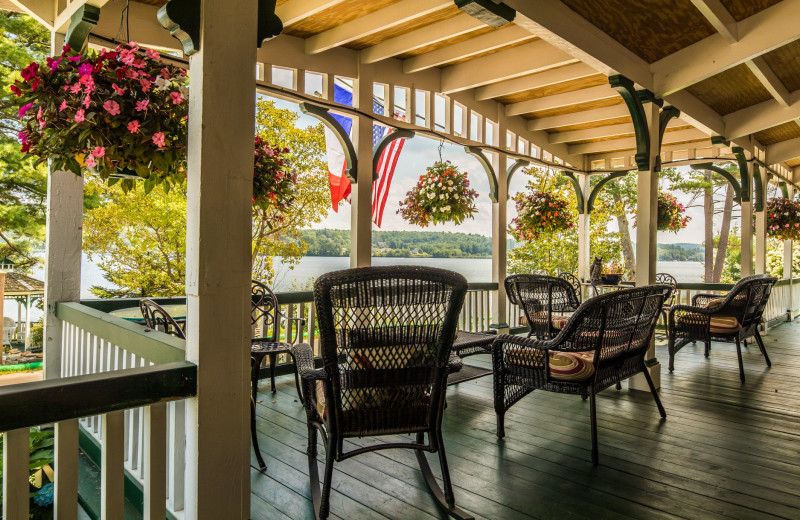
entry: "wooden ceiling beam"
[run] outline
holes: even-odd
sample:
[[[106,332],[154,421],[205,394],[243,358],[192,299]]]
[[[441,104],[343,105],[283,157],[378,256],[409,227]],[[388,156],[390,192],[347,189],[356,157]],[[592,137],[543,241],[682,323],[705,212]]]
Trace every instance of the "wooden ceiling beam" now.
[[[713,148],[710,138],[688,143],[680,144],[662,145],[661,149],[662,153],[669,152],[675,152],[689,150],[694,150],[706,148]],[[635,148],[632,149],[588,155],[589,162],[600,160],[617,159],[621,158],[632,159],[636,152]],[[628,169],[636,169],[635,162],[631,161]],[[708,162],[708,159],[714,159],[713,157],[709,157],[702,162]]]
[[[475,98],[479,100],[493,99],[564,82],[576,80],[595,75],[597,71],[582,62],[526,76],[481,87],[475,90]]]
[[[48,29],[53,30],[56,17],[56,3],[52,0],[9,0],[10,4],[20,12],[26,13],[38,21]]]
[[[373,63],[409,52],[431,44],[440,42],[451,38],[469,33],[487,27],[484,23],[466,14],[461,14],[455,17],[444,20],[387,40],[360,51],[360,62],[366,64]]]
[[[621,104],[612,106],[572,113],[529,120],[527,124],[528,130],[533,131],[547,130],[559,127],[583,124],[629,116],[631,115],[625,104]]]
[[[513,103],[506,105],[505,110],[507,116],[521,115],[539,111],[548,110],[581,103],[613,98],[617,98],[619,94],[607,85],[596,86],[569,92]]]
[[[287,27],[330,8],[334,7],[345,2],[345,0],[291,0],[289,2],[276,6],[275,13],[281,20],[284,26]]]
[[[407,59],[403,63],[403,71],[407,74],[413,73],[447,64],[460,59],[468,58],[489,51],[498,49],[533,38],[529,32],[513,24],[480,36]]]
[[[674,93],[753,58],[757,57],[800,38],[800,24],[796,23],[800,15],[800,0],[785,0],[737,23],[739,40],[733,46],[720,34],[715,34],[665,57],[650,65],[650,69],[653,74],[653,90],[657,96],[664,96]]]
[[[307,38],[305,42],[305,48],[306,54],[317,54],[371,35],[379,32],[432,14],[452,6],[452,1],[444,0],[406,0],[388,6],[332,28]]]
[[[772,165],[778,164],[788,160],[800,157],[800,138],[796,138],[784,141],[783,141],[767,146],[766,151],[766,163]]]
[[[551,46],[545,41],[538,40],[532,42],[468,61],[447,67],[442,70],[442,77],[441,84],[443,93],[447,94],[478,87],[531,74],[542,70],[578,62],[575,58],[564,52]]]
[[[747,61],[746,65],[762,84],[781,105],[788,107],[790,102],[790,93],[769,66],[763,56],[758,57]]]
[[[569,154],[594,154],[616,150],[636,149],[636,139],[633,137],[573,145],[569,145]],[[686,129],[665,133],[663,144],[667,145],[678,142],[706,138],[708,134],[696,129]]]
[[[692,3],[721,36],[730,44],[738,42],[738,31],[737,22],[730,13],[719,0],[691,0]]]
[[[578,141],[616,136],[627,134],[631,134],[635,132],[634,127],[632,123],[620,123],[593,128],[560,132],[554,132],[549,135],[549,142],[554,144],[559,143],[568,143]],[[673,128],[679,126],[687,126],[686,122],[679,119],[672,119],[667,123],[667,128]]]
[[[785,106],[776,100],[769,100],[743,109],[724,116],[725,130],[720,134],[729,139],[734,139],[746,136],[800,118],[800,90],[789,94],[789,105]]]

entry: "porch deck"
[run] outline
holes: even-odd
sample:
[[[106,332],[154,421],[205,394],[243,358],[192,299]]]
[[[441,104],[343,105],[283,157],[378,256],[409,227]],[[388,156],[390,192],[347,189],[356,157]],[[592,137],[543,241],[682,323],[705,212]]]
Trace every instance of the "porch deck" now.
[[[676,373],[667,372],[667,347],[662,343],[656,350],[662,365],[662,400],[669,416],[662,422],[649,393],[607,390],[598,397],[600,466],[590,464],[589,403],[573,395],[534,392],[506,413],[506,440],[497,442],[490,377],[450,387],[443,431],[458,504],[479,518],[510,520],[536,518],[744,519],[797,518],[800,505],[800,351],[800,325],[792,322],[770,330],[765,342],[774,366],[769,370],[755,345],[743,352],[747,383],[740,385],[734,345],[713,344],[710,360],[704,359],[702,345],[685,347],[676,358]],[[283,377],[273,398],[265,380],[258,408],[259,441],[269,468],[265,475],[252,469],[252,515],[253,519],[313,519],[305,454],[306,438],[305,415],[296,397],[291,377]],[[391,450],[363,455],[336,465],[331,498],[331,518],[356,519],[419,519],[442,518],[426,488],[412,452]],[[490,366],[489,356],[474,356],[469,362]]]

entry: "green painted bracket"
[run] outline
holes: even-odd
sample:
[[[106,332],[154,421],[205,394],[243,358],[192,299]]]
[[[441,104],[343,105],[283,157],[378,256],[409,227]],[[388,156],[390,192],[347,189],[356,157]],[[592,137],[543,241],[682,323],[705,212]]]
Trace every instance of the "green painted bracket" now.
[[[609,84],[613,88],[620,94],[626,104],[631,115],[634,127],[637,152],[635,155],[635,160],[639,171],[647,171],[650,169],[649,158],[651,145],[647,128],[647,122],[640,96],[635,89],[632,81],[624,76],[620,75],[614,75],[609,77]],[[592,201],[590,197],[590,206]]]
[[[788,188],[786,182],[782,181],[778,183],[782,193],[783,197],[787,199],[789,198]]]
[[[65,43],[75,50],[82,50],[87,43],[89,34],[99,21],[100,12],[100,8],[89,4],[84,4],[72,15],[70,24],[65,36]]]
[[[342,147],[345,156],[346,164],[345,174],[353,185],[357,182],[356,174],[357,168],[357,155],[351,139],[348,134],[337,120],[329,113],[327,108],[307,102],[304,102],[299,105],[300,110],[305,114],[309,115],[323,122],[334,134]]]
[[[510,186],[511,180],[515,173],[521,168],[526,167],[530,165],[530,161],[522,159],[518,159],[508,168],[507,173],[507,196],[508,194],[508,186]]]
[[[642,104],[649,103],[653,103],[659,106],[659,107],[663,107],[664,101],[665,100],[655,97],[654,93],[645,89],[637,90],[637,94]]]
[[[588,201],[587,208],[587,212],[590,213],[594,208],[594,203],[596,199],[604,185],[613,180],[624,176],[628,174],[628,171],[620,171],[618,172],[614,172],[608,175],[599,181],[591,191]]]
[[[722,147],[726,147],[730,146],[730,141],[723,137],[723,136],[716,135],[711,137],[711,142],[712,146]]]
[[[201,3],[194,0],[168,0],[168,2],[157,11],[157,18],[162,27],[168,30],[172,36],[179,40],[185,55],[189,56],[198,52],[200,48]]]
[[[492,166],[491,162],[484,154],[482,148],[475,146],[465,146],[465,152],[476,157],[481,164],[483,166],[488,178],[490,187],[489,197],[492,202],[497,203],[498,187],[497,177]]]
[[[660,151],[666,128],[670,120],[680,117],[680,110],[673,106],[667,106],[662,109],[659,115],[659,133],[658,150]],[[661,171],[661,158],[660,153],[655,159],[654,171]]]
[[[279,17],[275,14],[276,0],[259,0],[258,5],[258,17],[257,40],[257,46],[261,47],[263,43],[281,34],[283,28],[283,24]]]
[[[750,201],[751,179],[746,158],[743,149],[739,147],[734,147],[732,151],[736,157],[740,173],[741,183],[741,201],[746,202]]]
[[[741,202],[741,186],[736,177],[726,170],[711,163],[704,163],[691,165],[692,170],[708,170],[723,176],[730,183],[734,190],[734,201]]]
[[[766,184],[763,180],[761,174],[759,165],[755,162],[753,165],[753,175],[755,195],[754,208],[754,212],[760,212],[764,209],[763,205],[765,189]]]
[[[512,8],[501,2],[497,3],[491,0],[455,0],[455,4],[458,9],[467,14],[491,27],[498,28],[503,26],[513,21],[516,15],[516,11]]]
[[[415,135],[415,131],[404,129],[396,129],[384,136],[373,148],[373,162],[374,180],[378,180],[378,165],[381,156],[386,147],[388,147],[391,142],[397,139],[412,139]]]
[[[568,178],[572,186],[576,196],[578,211],[579,214],[584,214],[586,210],[583,193],[580,184],[578,180],[575,176],[573,172],[569,171],[561,171],[561,174]]]

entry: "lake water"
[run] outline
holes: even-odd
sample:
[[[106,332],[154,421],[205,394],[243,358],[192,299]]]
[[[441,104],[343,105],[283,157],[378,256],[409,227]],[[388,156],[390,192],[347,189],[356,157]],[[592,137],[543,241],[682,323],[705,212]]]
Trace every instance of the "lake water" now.
[[[311,287],[312,282],[324,272],[349,268],[349,257],[304,257],[294,269],[289,269],[280,262],[280,258],[276,259],[276,274],[275,291],[305,290]],[[377,257],[372,259],[374,265],[382,266],[389,265],[421,265],[453,270],[465,276],[469,282],[491,282],[491,259],[404,258]],[[657,264],[657,271],[671,273],[680,282],[702,282],[703,266],[698,262],[662,261]],[[93,285],[109,286],[108,282],[103,278],[101,269],[88,259],[84,253],[82,260],[81,298],[95,298],[89,290]],[[4,315],[17,320],[17,304],[7,299],[4,309]],[[44,271],[41,266],[32,273],[33,278],[44,280]],[[41,316],[41,311],[33,308],[32,319],[37,321]]]

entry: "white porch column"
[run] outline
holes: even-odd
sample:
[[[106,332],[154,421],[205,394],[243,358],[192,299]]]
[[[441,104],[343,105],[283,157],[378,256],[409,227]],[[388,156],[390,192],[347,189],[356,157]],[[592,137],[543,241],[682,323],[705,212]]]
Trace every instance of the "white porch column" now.
[[[766,195],[769,182],[768,183],[769,174],[765,170],[762,174],[764,185],[762,196],[762,211],[755,213],[755,228],[754,232],[755,238],[755,269],[754,274],[766,274],[767,227],[766,222]]]
[[[792,279],[793,257],[793,240],[786,240],[784,243],[783,268],[783,279]],[[787,187],[789,198],[791,200],[794,196],[794,189],[793,185],[787,183]]]
[[[653,167],[659,154],[659,107],[654,103],[645,103],[644,110],[647,118],[648,128],[651,143],[649,160],[650,171],[638,171],[637,188],[636,264],[636,286],[642,286],[655,283],[657,252],[657,208],[658,186],[658,171],[654,171]],[[655,342],[652,341],[644,359],[656,388],[660,388],[660,366],[655,356]],[[629,380],[629,388],[635,390],[649,391],[649,387],[644,377],[640,374]]]
[[[755,195],[754,190],[751,189],[751,196],[750,201],[740,203],[741,239],[741,277],[749,276],[753,274],[753,231],[752,220],[754,200],[753,199]],[[749,163],[748,167],[752,185],[752,163]]]
[[[578,277],[582,280],[589,280],[589,275],[590,257],[591,253],[590,248],[590,220],[591,216],[588,212],[588,198],[590,191],[590,174],[576,174],[583,194],[584,204],[584,208],[579,208],[578,221]]]
[[[351,242],[350,267],[363,267],[371,265],[372,233],[372,187],[374,170],[372,157],[373,143],[373,120],[364,116],[356,116],[353,122],[353,142],[358,161],[356,175],[357,183],[352,185],[351,200]],[[362,68],[355,84],[355,93],[354,98],[357,102],[357,107],[368,113],[372,112],[373,79],[369,73]]]
[[[25,349],[26,351],[30,349],[31,337],[30,331],[31,323],[31,296],[29,293],[26,297],[26,304],[25,308],[26,312],[25,324],[26,322],[25,331]]]
[[[186,359],[197,364],[197,396],[186,403],[186,519],[244,519],[250,517],[249,368],[252,186],[255,90],[257,2],[242,0],[206,0],[201,3],[200,51],[190,57],[191,83],[189,118],[186,266],[187,326]]]
[[[492,202],[492,281],[498,284],[498,290],[493,293],[492,304],[492,325],[496,327],[499,333],[507,333],[508,323],[508,302],[503,281],[507,275],[507,235],[508,221],[507,217],[508,195],[508,178],[507,174],[508,158],[506,153],[492,153],[492,167],[497,177],[497,202]],[[499,133],[500,139],[505,139],[505,129],[500,126],[503,131]]]
[[[80,295],[83,204],[83,179],[71,172],[50,170],[48,174],[47,187],[45,275],[45,291],[44,300],[45,308],[43,341],[44,361],[44,379],[60,378],[61,374],[61,364],[62,321],[55,317],[55,303],[66,301],[79,302]],[[51,38],[51,53],[60,54],[64,39],[64,34],[54,33]]]

